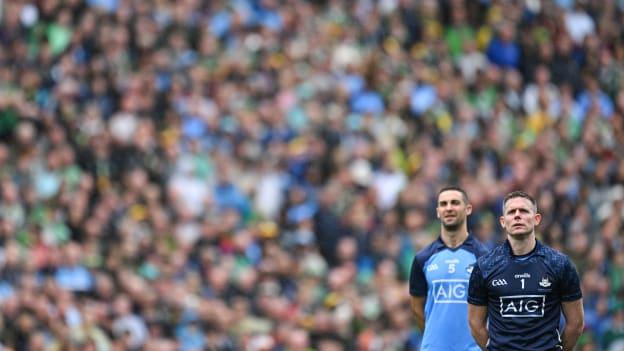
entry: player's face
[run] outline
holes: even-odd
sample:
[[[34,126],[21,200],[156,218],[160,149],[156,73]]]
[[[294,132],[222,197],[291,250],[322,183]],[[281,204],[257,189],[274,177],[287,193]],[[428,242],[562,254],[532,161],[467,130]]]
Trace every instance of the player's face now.
[[[522,236],[532,233],[541,220],[541,215],[535,211],[533,204],[528,199],[520,197],[514,198],[507,201],[503,215],[500,218],[501,225],[509,235],[516,236]]]
[[[438,198],[437,209],[437,215],[440,219],[443,226],[448,230],[454,231],[460,228],[464,223],[467,216],[472,212],[472,206],[466,203],[461,192],[454,190],[449,190],[441,193]]]

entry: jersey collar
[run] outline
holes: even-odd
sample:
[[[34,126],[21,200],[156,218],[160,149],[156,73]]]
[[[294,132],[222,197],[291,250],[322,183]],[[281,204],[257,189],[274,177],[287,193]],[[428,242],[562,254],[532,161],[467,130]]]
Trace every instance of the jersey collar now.
[[[461,248],[467,246],[469,247],[474,245],[474,240],[473,236],[469,233],[468,232],[468,236],[466,239],[462,244],[457,247],[453,249],[447,246],[442,239],[440,235],[437,240],[440,245],[441,248],[445,248],[451,250],[456,250]]]
[[[536,245],[534,249],[529,253],[525,255],[520,256],[525,257],[531,255],[537,255],[544,256],[543,249],[543,245],[536,237]],[[512,249],[510,245],[509,240],[505,240],[504,247],[505,252],[508,256],[515,257],[517,256],[513,254],[513,253]]]

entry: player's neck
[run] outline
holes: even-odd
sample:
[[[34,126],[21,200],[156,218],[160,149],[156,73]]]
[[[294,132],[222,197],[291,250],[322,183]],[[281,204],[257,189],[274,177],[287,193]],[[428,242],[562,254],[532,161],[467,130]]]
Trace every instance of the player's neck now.
[[[443,229],[441,233],[441,238],[445,245],[450,248],[456,248],[462,245],[467,238],[468,238],[468,234],[467,230],[455,231],[447,231]]]
[[[531,252],[535,248],[536,244],[536,238],[534,233],[529,234],[521,236],[515,236],[507,235],[507,237],[513,253],[516,256],[520,256],[525,255]]]

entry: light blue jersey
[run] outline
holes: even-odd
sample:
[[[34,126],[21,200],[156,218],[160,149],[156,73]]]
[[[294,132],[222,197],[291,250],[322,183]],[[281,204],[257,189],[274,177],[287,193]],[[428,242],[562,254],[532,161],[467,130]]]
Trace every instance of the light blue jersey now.
[[[467,240],[459,247],[455,249],[448,248],[440,238],[417,254],[412,263],[409,286],[411,296],[426,296],[425,309],[425,328],[421,347],[422,351],[473,351],[480,350],[470,333],[467,316],[467,299],[469,278],[477,258],[487,252],[483,245],[470,235]]]

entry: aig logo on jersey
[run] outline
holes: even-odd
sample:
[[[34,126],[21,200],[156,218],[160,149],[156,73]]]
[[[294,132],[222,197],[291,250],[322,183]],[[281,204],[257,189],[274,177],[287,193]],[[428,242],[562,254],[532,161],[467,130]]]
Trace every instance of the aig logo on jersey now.
[[[433,288],[433,293],[434,303],[466,303],[467,296],[468,280],[458,279],[442,279],[438,280],[432,280]]]
[[[514,296],[500,296],[500,313],[502,317],[512,318],[535,317],[544,317],[545,299],[545,295],[516,295]]]

